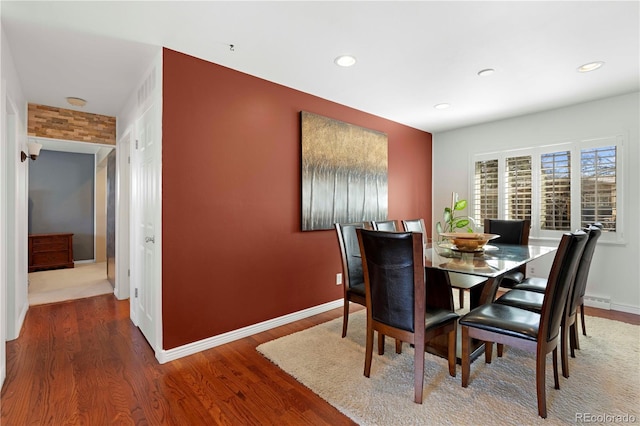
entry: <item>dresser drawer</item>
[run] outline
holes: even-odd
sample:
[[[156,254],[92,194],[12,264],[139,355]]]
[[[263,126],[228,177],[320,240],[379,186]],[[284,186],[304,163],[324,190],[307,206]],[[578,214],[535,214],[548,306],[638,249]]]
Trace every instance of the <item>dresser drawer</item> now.
[[[33,253],[51,251],[57,251],[66,250],[68,247],[68,239],[62,238],[57,238],[49,240],[39,238],[33,242]]]
[[[35,234],[29,235],[29,272],[48,269],[69,268],[74,268],[73,253],[73,234]]]
[[[51,251],[49,252],[34,253],[32,259],[34,264],[44,266],[44,265],[51,266],[62,265],[68,263],[68,253],[61,251]]]

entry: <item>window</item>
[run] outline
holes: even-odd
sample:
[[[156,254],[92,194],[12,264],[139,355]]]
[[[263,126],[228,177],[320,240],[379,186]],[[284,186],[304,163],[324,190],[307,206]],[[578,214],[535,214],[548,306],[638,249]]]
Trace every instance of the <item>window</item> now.
[[[490,160],[488,161],[476,161],[475,166],[474,197],[474,217],[478,220],[482,220],[485,218],[494,218],[498,217],[498,160]]]
[[[530,234],[532,238],[558,238],[562,233],[584,227],[597,221],[603,225],[603,241],[622,242],[622,219],[618,214],[622,211],[621,200],[617,194],[621,193],[623,136],[619,135],[605,138],[577,141],[526,149],[475,155],[473,159],[474,172],[472,186],[473,219],[480,225],[487,218],[510,219],[531,219],[532,226]]]
[[[531,155],[526,156],[522,156],[506,158],[506,191],[505,214],[505,219],[531,219],[532,191],[532,172]]]
[[[590,223],[601,222],[604,230],[612,232],[616,231],[616,168],[616,146],[605,146],[607,147],[591,148],[581,150],[581,218],[582,226]]]
[[[560,152],[541,154],[540,182],[540,228],[543,230],[552,230],[567,231],[571,230],[571,186],[570,163],[570,151],[562,151]]]

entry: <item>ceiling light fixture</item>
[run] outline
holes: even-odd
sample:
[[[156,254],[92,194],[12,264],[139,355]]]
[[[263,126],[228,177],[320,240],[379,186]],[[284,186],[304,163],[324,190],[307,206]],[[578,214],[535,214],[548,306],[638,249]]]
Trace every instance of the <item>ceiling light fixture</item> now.
[[[337,57],[334,61],[336,65],[343,67],[348,67],[352,66],[356,63],[356,59],[354,56],[348,55],[342,55]]]
[[[434,105],[434,108],[440,110],[446,109],[450,107],[451,105],[447,103],[441,103]]]
[[[477,73],[478,76],[485,77],[491,75],[495,72],[495,69],[489,68],[481,70]]]
[[[577,68],[577,72],[584,73],[596,70],[603,66],[604,62],[600,61],[597,61],[593,62],[587,63]]]
[[[75,97],[67,97],[66,99],[69,104],[73,106],[79,107],[83,107],[86,105],[87,101],[81,98]]]

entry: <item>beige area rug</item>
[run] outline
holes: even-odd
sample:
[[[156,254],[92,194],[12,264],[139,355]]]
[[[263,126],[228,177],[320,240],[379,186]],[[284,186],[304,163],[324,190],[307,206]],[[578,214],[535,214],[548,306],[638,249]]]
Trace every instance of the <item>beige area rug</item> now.
[[[80,264],[73,268],[33,272],[28,274],[29,284],[28,298],[30,306],[89,297],[105,294],[113,293],[113,287],[107,279],[105,262],[93,263]]]
[[[491,364],[485,364],[483,355],[472,364],[470,385],[466,389],[461,387],[461,371],[458,365],[456,378],[449,377],[446,360],[429,354],[425,355],[424,399],[422,405],[413,403],[413,349],[404,343],[402,355],[395,354],[392,339],[386,338],[385,356],[378,356],[375,347],[370,378],[363,377],[366,317],[364,309],[350,315],[347,338],[341,339],[341,318],[260,345],[256,350],[360,425],[526,425],[530,424],[553,425],[584,423],[613,423],[617,417],[618,422],[640,423],[640,327],[620,322],[592,317],[586,317],[588,337],[580,336],[581,349],[570,361],[570,379],[560,378],[560,390],[553,389],[552,356],[547,357],[547,419],[538,418],[535,382],[535,355],[508,347],[503,358],[495,358]]]

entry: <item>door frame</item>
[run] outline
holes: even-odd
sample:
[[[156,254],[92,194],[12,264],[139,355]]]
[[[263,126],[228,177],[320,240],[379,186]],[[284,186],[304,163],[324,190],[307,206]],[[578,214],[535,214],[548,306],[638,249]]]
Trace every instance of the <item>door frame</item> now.
[[[132,297],[130,282],[130,202],[131,192],[130,187],[131,183],[130,174],[130,152],[133,129],[128,128],[122,137],[117,141],[116,150],[116,226],[116,248],[116,266],[116,285],[114,291],[116,298],[120,300],[128,299],[133,300]]]
[[[19,157],[20,150],[26,151],[26,133],[20,121],[17,107],[5,89],[2,98],[2,142],[5,146],[6,161],[4,165],[6,181],[4,185],[6,206],[4,221],[6,225],[4,230],[6,239],[5,254],[5,282],[3,299],[4,317],[4,340],[15,340],[19,335],[29,307],[28,298],[28,219],[28,170],[30,159],[20,162]]]

